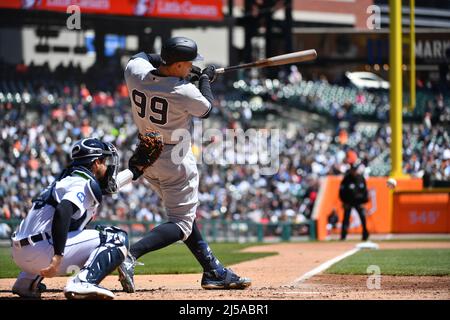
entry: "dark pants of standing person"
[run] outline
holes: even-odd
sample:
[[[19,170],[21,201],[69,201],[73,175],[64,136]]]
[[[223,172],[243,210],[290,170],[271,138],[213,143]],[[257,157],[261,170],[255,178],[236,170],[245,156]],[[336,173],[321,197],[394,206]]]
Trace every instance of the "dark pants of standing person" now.
[[[341,240],[345,240],[347,235],[347,230],[349,226],[351,211],[352,207],[355,208],[358,213],[361,223],[363,229],[362,238],[363,241],[367,240],[369,236],[369,232],[367,230],[365,214],[365,209],[360,205],[354,205],[344,204],[344,217],[341,232]]]

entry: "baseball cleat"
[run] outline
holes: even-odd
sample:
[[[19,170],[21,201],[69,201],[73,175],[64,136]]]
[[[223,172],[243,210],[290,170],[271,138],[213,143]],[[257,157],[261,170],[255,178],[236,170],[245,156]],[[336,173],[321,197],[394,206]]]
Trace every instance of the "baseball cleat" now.
[[[41,297],[41,293],[47,290],[46,285],[42,283],[37,283],[39,284],[33,286],[34,282],[31,282],[27,279],[17,279],[13,286],[12,291],[12,293],[18,295],[23,298],[27,298],[40,299]]]
[[[46,291],[47,289],[46,285],[42,283],[39,283],[37,288],[40,293],[41,291],[41,293]]]
[[[224,268],[221,273],[219,270],[213,270],[209,272],[204,272],[202,277],[201,284],[202,288],[207,289],[217,290],[224,289],[245,289],[251,285],[251,279],[241,277],[236,274],[230,269]]]
[[[38,290],[32,290],[28,288],[14,288],[13,286],[12,293],[18,295],[22,298],[26,298],[39,299],[41,298],[41,292]]]
[[[74,280],[69,282],[64,289],[64,294],[67,299],[84,299],[107,300],[111,300],[115,297],[113,293],[107,289],[100,286],[96,284],[94,284],[87,282]]]
[[[364,232],[363,231],[362,239],[363,241],[367,241],[368,240],[370,235],[368,231]]]
[[[32,290],[24,288],[13,288],[12,291],[12,293],[18,295],[22,298],[26,298],[39,299],[41,298],[41,292],[38,290]]]
[[[128,293],[134,293],[135,291],[135,286],[133,276],[134,278],[134,272],[136,264],[136,260],[129,252],[127,256],[125,259],[118,268],[119,278],[119,280],[121,284],[124,291]]]

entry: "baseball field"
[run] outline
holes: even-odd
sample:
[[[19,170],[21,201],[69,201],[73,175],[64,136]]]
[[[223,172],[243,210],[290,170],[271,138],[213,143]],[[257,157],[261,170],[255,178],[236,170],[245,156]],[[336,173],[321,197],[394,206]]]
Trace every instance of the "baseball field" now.
[[[136,282],[137,292],[132,294],[122,293],[116,272],[102,281],[103,286],[112,289],[118,300],[190,300],[222,299],[241,300],[286,300],[335,299],[356,300],[363,299],[386,300],[409,299],[450,300],[450,240],[411,241],[377,241],[379,250],[356,249],[357,241],[340,242],[336,241],[266,244],[256,245],[252,244],[218,243],[210,245],[221,260],[239,274],[251,278],[253,282],[251,287],[245,290],[231,291],[207,291],[200,288],[201,270],[197,263],[184,245],[177,244],[145,256],[138,261],[145,263],[136,267]],[[10,291],[18,270],[11,259],[9,248],[0,248],[0,299],[17,299]],[[65,299],[62,290],[68,277],[58,277],[44,280],[48,290],[41,297],[47,300],[56,300]]]

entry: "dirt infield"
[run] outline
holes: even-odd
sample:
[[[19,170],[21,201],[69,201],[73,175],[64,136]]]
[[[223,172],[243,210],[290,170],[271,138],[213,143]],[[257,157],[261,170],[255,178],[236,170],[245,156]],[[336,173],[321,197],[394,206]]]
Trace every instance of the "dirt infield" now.
[[[136,276],[137,293],[127,294],[120,291],[121,288],[116,276],[109,276],[102,282],[103,286],[113,290],[117,299],[185,300],[192,299],[200,300],[223,299],[244,300],[259,299],[263,300],[280,299],[440,299],[450,300],[450,277],[413,277],[383,276],[380,289],[369,290],[366,284],[367,276],[348,276],[319,274],[305,281],[298,281],[301,276],[329,260],[347,252],[355,247],[356,242],[325,242],[321,243],[287,243],[247,248],[245,251],[258,252],[277,251],[278,255],[241,263],[230,267],[239,274],[252,278],[253,284],[249,289],[236,291],[209,291],[201,289],[200,284],[201,274]],[[450,242],[379,242],[380,249],[411,248],[450,248]],[[64,299],[62,290],[67,278],[61,277],[44,280],[49,290],[42,295],[43,299]],[[9,291],[15,279],[0,279],[0,299],[11,299],[16,297]]]

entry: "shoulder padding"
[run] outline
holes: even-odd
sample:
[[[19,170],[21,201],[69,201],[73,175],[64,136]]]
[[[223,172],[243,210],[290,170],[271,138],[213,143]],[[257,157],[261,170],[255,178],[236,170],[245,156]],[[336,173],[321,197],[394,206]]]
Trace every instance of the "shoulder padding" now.
[[[91,191],[93,196],[99,204],[102,202],[102,192],[100,187],[97,181],[95,180],[89,180],[89,187]]]

